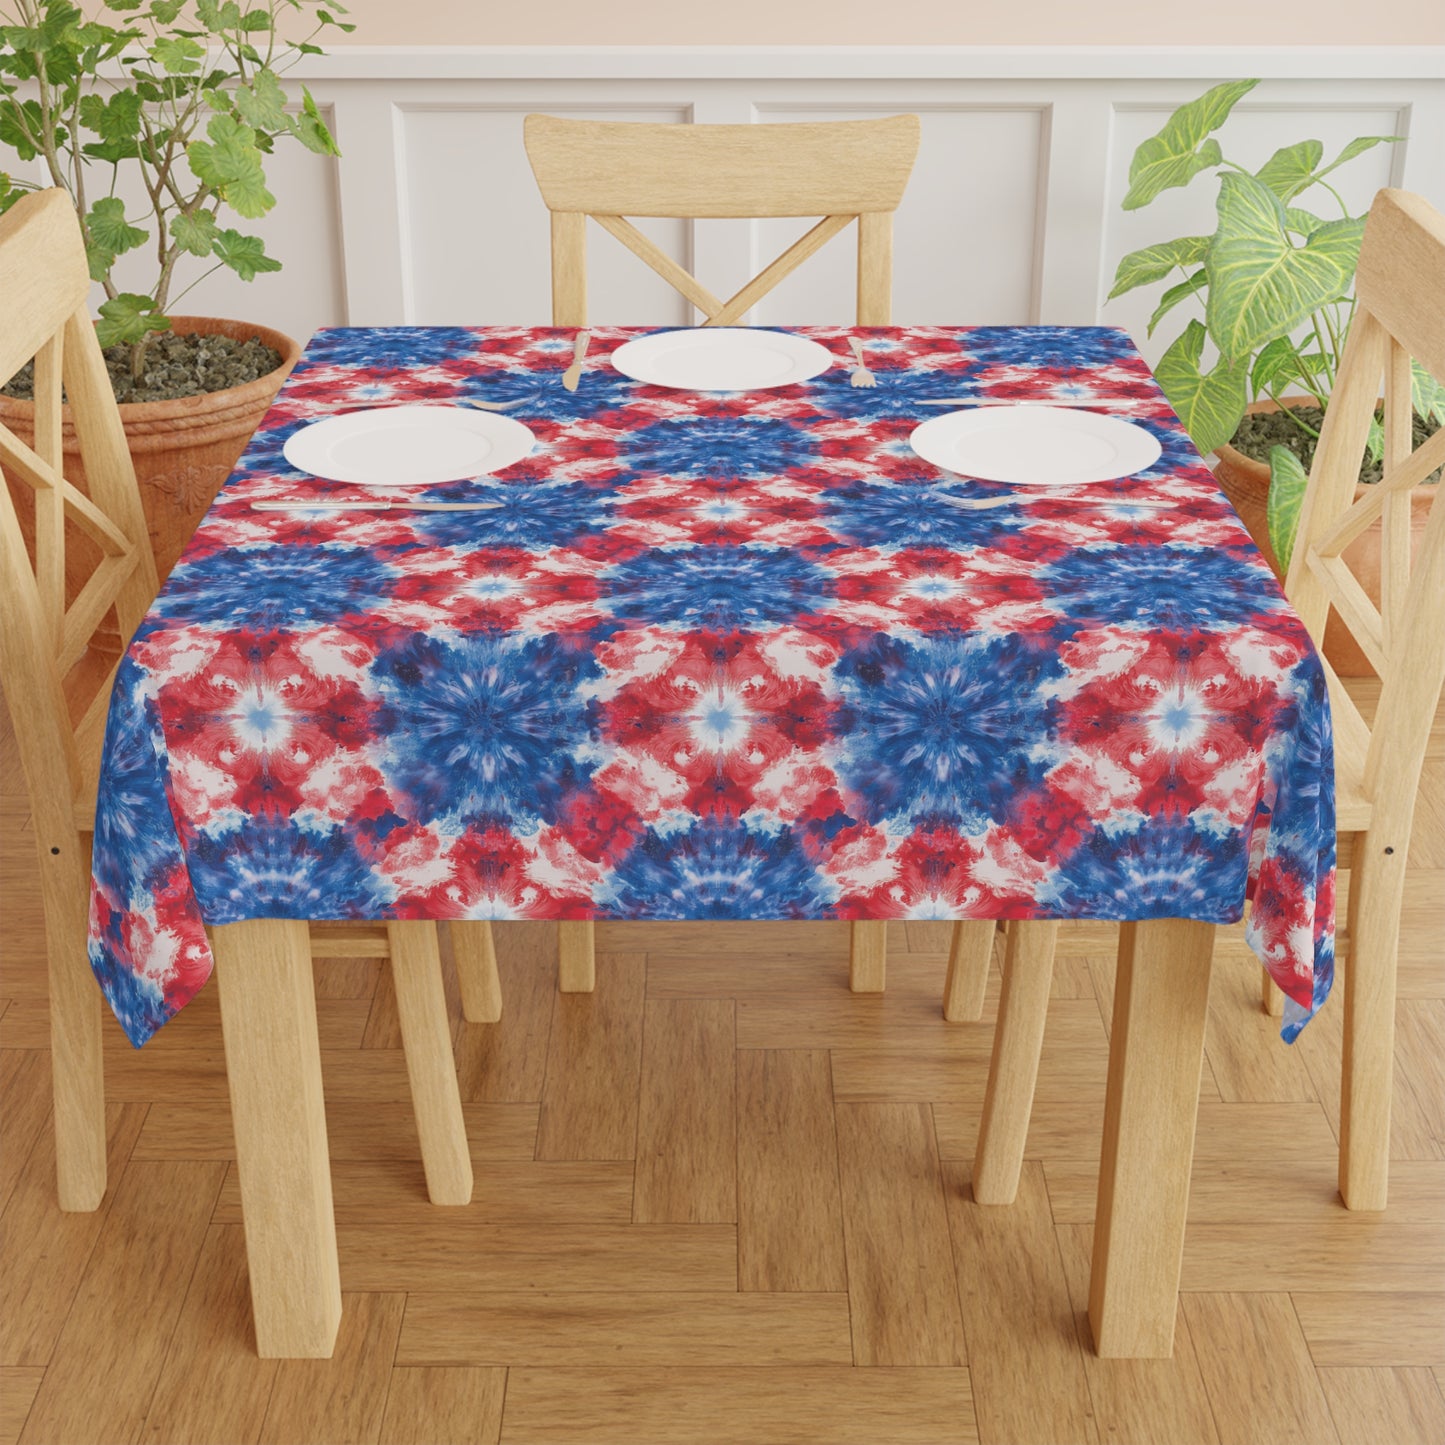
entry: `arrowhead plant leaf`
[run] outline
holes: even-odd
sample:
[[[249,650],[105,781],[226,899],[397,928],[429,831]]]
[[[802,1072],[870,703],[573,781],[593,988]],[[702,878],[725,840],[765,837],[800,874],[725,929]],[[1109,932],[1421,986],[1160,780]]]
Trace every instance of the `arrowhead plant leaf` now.
[[[1162,279],[1177,267],[1194,266],[1204,259],[1211,240],[1210,236],[1189,236],[1143,248],[1127,254],[1119,263],[1113,287],[1107,299],[1112,299],[1137,287]]]
[[[1156,376],[1169,401],[1201,454],[1207,453],[1232,439],[1246,406],[1245,366],[1221,360],[1206,374],[1200,366],[1207,328],[1197,320],[1191,320],[1183,333],[1165,353],[1156,368]]]
[[[1352,281],[1364,220],[1350,219],[1327,223],[1298,248],[1289,242],[1283,205],[1262,181],[1245,174],[1231,172],[1222,177],[1217,210],[1219,224],[1206,264],[1209,293],[1206,311],[1208,331],[1224,359],[1232,362],[1246,357],[1269,340],[1286,335],[1321,306],[1345,295]]]
[[[1316,140],[1307,140],[1277,150],[1255,174],[1282,202],[1287,203],[1314,182],[1316,169],[1323,155],[1323,144]]]
[[[1151,336],[1162,318],[1179,303],[1192,296],[1200,294],[1204,287],[1207,272],[1201,267],[1191,276],[1165,291],[1148,322],[1147,334]]]
[[[1144,207],[1165,189],[1185,185],[1201,170],[1221,164],[1223,157],[1217,141],[1206,138],[1225,121],[1238,100],[1257,85],[1257,80],[1243,80],[1216,86],[1199,98],[1177,109],[1158,133],[1138,147],[1131,162],[1128,191],[1122,204],[1125,211]]]
[[[1267,499],[1267,522],[1269,539],[1282,572],[1287,571],[1295,542],[1301,508],[1308,482],[1308,475],[1301,461],[1290,448],[1277,444],[1270,451],[1270,481]]]

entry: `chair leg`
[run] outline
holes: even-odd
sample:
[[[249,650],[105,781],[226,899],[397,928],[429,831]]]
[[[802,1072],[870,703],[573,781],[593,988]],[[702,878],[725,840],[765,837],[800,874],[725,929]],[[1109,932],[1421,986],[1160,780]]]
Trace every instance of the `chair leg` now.
[[[1018,924],[1010,931],[1005,958],[1001,1000],[973,1170],[973,1195],[981,1204],[1011,1204],[1017,1192],[1041,1052],[1059,923],[1054,921],[1031,921]]]
[[[1202,1066],[1214,929],[1212,924],[1171,919],[1121,924],[1088,1312],[1098,1355],[1115,1358],[1169,1358],[1172,1348]]]
[[[595,925],[589,921],[559,923],[559,990],[566,993],[592,993],[595,985]]]
[[[943,1003],[943,1017],[950,1022],[977,1021],[982,1014],[996,929],[996,924],[991,920],[957,922],[953,927]]]
[[[1343,971],[1344,1009],[1339,1187],[1344,1204],[1351,1210],[1383,1210],[1387,1204],[1391,1118],[1398,942],[1407,850],[1404,846],[1386,854],[1379,843],[1368,837],[1358,842],[1352,871],[1348,922],[1350,947]]]
[[[864,921],[851,924],[849,987],[854,993],[881,993],[885,991],[887,951],[887,922]]]
[[[87,1212],[97,1209],[105,1193],[107,1172],[102,1045],[102,1006],[86,954],[89,884],[84,846],[79,835],[62,843],[58,852],[41,849],[41,886],[46,935],[58,1197],[62,1211]]]
[[[387,929],[399,1021],[429,1197],[434,1205],[463,1205],[471,1201],[473,1175],[462,1110],[441,971],[436,925],[428,922],[393,922]]]
[[[466,921],[447,924],[460,989],[463,1017],[472,1023],[492,1023],[501,1020],[503,1002],[490,923],[483,921]]]
[[[1266,969],[1261,968],[1261,1006],[1264,1013],[1272,1017],[1280,1018],[1283,1014],[1284,995],[1275,983]]]
[[[341,1299],[309,938],[305,922],[266,920],[223,925],[212,931],[258,1354],[263,1358],[331,1358],[341,1315]]]

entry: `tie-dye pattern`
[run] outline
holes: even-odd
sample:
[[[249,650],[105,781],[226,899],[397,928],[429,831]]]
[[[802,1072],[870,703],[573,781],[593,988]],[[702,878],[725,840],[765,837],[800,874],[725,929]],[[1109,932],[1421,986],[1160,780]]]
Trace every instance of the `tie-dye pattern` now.
[[[212,968],[204,926],[254,918],[619,919],[1184,918],[1233,922],[1253,895],[1250,941],[1289,998],[1284,1036],[1291,1039],[1330,991],[1333,943],[1334,831],[1329,712],[1318,657],[1124,332],[1107,328],[918,328],[862,332],[877,389],[850,388],[846,330],[808,329],[841,360],[815,382],[761,393],[696,395],[630,383],[605,361],[634,330],[595,329],[581,389],[561,388],[573,333],[549,329],[337,329],[316,335],[130,647],[113,698],[96,830],[91,959],[110,1004],[137,1046],[196,994]],[[355,494],[289,469],[281,448],[295,428],[341,407],[393,399],[515,399],[539,441],[533,455],[494,477],[430,489],[430,500],[496,499],[498,510],[454,513],[254,512],[257,499]],[[923,398],[967,392],[1002,397],[1130,398],[1164,454],[1146,475],[976,512],[947,505],[945,493],[993,498],[1006,489],[940,474],[908,448]]]

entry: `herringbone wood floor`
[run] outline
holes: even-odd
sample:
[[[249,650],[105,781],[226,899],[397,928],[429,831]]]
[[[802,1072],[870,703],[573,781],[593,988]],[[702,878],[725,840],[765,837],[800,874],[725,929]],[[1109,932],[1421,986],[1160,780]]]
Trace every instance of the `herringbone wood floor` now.
[[[0,992],[1,1445],[97,1442],[498,1442],[861,1442],[1223,1442],[1382,1445],[1445,1441],[1445,733],[1437,729],[1414,844],[1402,959],[1391,1209],[1383,1218],[1347,1214],[1334,1193],[1339,1001],[1287,1050],[1256,1006],[1258,975],[1234,929],[1220,934],[1178,1330],[1171,1362],[1104,1362],[1089,1350],[1085,1301],[1112,986],[1112,930],[1095,925],[1065,928],[1023,1185],[1011,1209],[973,1205],[968,1178],[993,1021],[948,1027],[939,1016],[947,926],[893,926],[888,994],[851,997],[841,925],[602,926],[596,995],[556,994],[551,929],[499,925],[506,1012],[499,1026],[456,1026],[456,1048],[478,1181],[468,1209],[436,1210],[426,1202],[389,985],[375,961],[327,961],[316,968],[346,1314],[331,1362],[264,1362],[254,1358],[215,990],[210,989],[141,1054],[107,1028],[111,1187],[97,1215],[62,1215],[55,1208],[40,914],[33,889],[33,837],[12,751],[0,754],[5,973]]]

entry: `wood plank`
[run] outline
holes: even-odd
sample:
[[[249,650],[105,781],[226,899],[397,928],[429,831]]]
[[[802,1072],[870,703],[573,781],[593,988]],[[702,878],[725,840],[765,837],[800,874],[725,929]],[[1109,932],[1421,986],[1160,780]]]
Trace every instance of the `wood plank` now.
[[[1180,1288],[1195,1291],[1365,1289],[1375,1291],[1418,1292],[1422,1280],[1438,1279],[1445,1270],[1445,1218],[1428,1223],[1396,1222],[1390,1214],[1377,1215],[1343,1210],[1327,1234],[1300,1232],[1291,1221],[1260,1219],[1252,1223],[1202,1221],[1189,1229]]]
[[[930,1113],[924,1104],[848,1103],[835,1108],[855,1364],[866,1365],[912,1365],[955,1366],[968,1363],[939,1164]]]
[[[733,1225],[593,1225],[581,1230],[577,1226],[486,1221],[474,1217],[470,1207],[421,1228],[399,1231],[392,1223],[342,1225],[338,1230],[342,1277],[349,1289],[437,1291],[513,1290],[736,1291],[736,1231]]]
[[[719,1224],[737,1219],[734,1004],[724,1000],[656,1000],[647,1002],[644,1017],[635,1190],[633,1218],[638,1223],[686,1222]]]
[[[54,1133],[44,1127],[22,1168],[0,1224],[0,1278],[4,1280],[5,1308],[0,1311],[0,1364],[43,1367],[52,1360],[60,1333],[117,1193],[145,1116],[145,1105],[107,1105],[109,1189],[97,1212],[61,1212],[57,1206]]]
[[[1169,1359],[1103,1359],[1091,1348],[1084,1349],[1083,1362],[1099,1438],[1111,1445],[1217,1445],[1219,1438],[1182,1305],[1177,1306],[1173,1353]],[[1093,1231],[1082,1226],[1067,1226],[1054,1230],[1080,1339],[1089,1341],[1087,1313]]]
[[[548,1292],[526,1291],[515,1293],[410,1293],[396,1363],[584,1367],[848,1365],[852,1358],[847,1294],[796,1293],[755,1296],[740,1293]]]
[[[826,1051],[742,1049],[737,1054],[738,1143],[739,1289],[746,1291],[827,1291],[847,1289],[830,1064]]]
[[[1357,1367],[1320,1369],[1317,1373],[1342,1445],[1371,1445],[1378,1441],[1389,1441],[1391,1445],[1438,1445],[1445,1437],[1445,1401],[1430,1368]]]
[[[512,1369],[509,1374],[504,1440],[510,1445],[675,1445],[684,1440],[705,1440],[713,1445],[814,1445],[821,1440],[837,1445],[971,1445],[978,1440],[967,1369],[869,1369],[796,1367],[721,1369]]]
[[[502,1018],[494,1024],[464,1024],[457,1038],[456,1059],[462,1102],[538,1102],[542,1096],[555,987],[556,960],[551,950],[539,958],[535,934],[515,938],[512,928],[497,927],[494,934],[504,1009]]]
[[[16,1445],[44,1376],[43,1367],[0,1367],[0,1445]]]
[[[182,1309],[187,1285],[195,1267],[224,1168],[219,1163],[135,1162],[126,1167],[108,1211],[21,1438],[22,1442],[108,1445],[133,1439],[141,1426]]]
[[[834,1005],[833,1018],[845,1020],[847,1000],[864,1001],[849,990],[846,960],[836,960],[817,950],[744,952],[720,941],[707,953],[648,953],[648,998],[727,998],[759,1000],[779,995]],[[903,988],[909,996],[932,999],[936,1018],[946,968],[943,958],[899,953],[890,960],[887,997]],[[731,924],[722,939],[730,939],[732,928],[744,926]],[[651,925],[661,930],[672,925]]]
[[[1023,1167],[1016,1197],[1008,1207],[974,1203],[967,1166],[945,1165],[943,1173],[958,1292],[965,1334],[972,1343],[970,1366],[980,1437],[994,1445],[1021,1445],[1035,1441],[1097,1442],[1098,1438],[1084,1366],[1083,1348],[1057,1245],[1041,1165],[1033,1161]],[[1025,1379],[1030,1388],[1016,1388]]]
[[[631,1160],[636,1156],[638,1095],[641,1068],[646,962],[641,955],[602,955],[597,961],[597,987],[590,993],[555,993],[535,1157],[542,1160]]]
[[[244,1238],[240,1225],[212,1225],[208,1230],[180,1312],[179,1320],[146,1415],[140,1441],[161,1445],[180,1440],[190,1445],[253,1445],[260,1433],[280,1362],[256,1356]]]
[[[348,1294],[343,1297],[342,1317],[332,1358],[280,1360],[260,1436],[260,1445],[293,1445],[297,1442],[323,1441],[330,1445],[372,1445],[380,1432],[392,1365],[406,1301],[402,1294]]]
[[[1379,1292],[1361,1289],[1313,1292],[1296,1290],[1291,1296],[1298,1321],[1316,1366],[1430,1366],[1445,1359],[1445,1291]]]
[[[37,1145],[41,1134],[48,1130],[52,1095],[49,1051],[6,1049],[0,1051],[0,1215],[10,1199],[22,1175],[26,1162]]]
[[[1280,1047],[1279,1024],[1259,1008],[1261,971],[1257,960],[1220,959],[1215,967],[1211,987],[1211,1003],[1206,1034],[1206,1053],[1222,1098],[1230,1102],[1276,1100],[1312,1101],[1318,1097],[1303,1055],[1296,1050]]]
[[[1353,1228],[1338,1194],[1335,1157],[1329,1151],[1310,1159],[1294,1160],[1283,1166],[1278,1159],[1247,1157],[1232,1160],[1228,1156],[1196,1160],[1191,1179],[1188,1217],[1191,1223],[1251,1222],[1261,1220],[1289,1220],[1298,1229]],[[1392,1175],[1390,1218],[1397,1223],[1427,1224],[1439,1218],[1445,1191],[1445,1165],[1437,1161],[1398,1163]],[[1097,1186],[1097,1165],[1092,1161],[1050,1159],[1044,1165],[1056,1223],[1082,1223],[1093,1221]]]
[[[1277,1293],[1190,1293],[1183,1295],[1183,1307],[1221,1440],[1267,1442],[1271,1445],[1321,1445],[1338,1440],[1320,1384],[1287,1295]]]
[[[161,1100],[151,1106],[133,1153],[136,1159],[233,1159],[235,1155],[228,1102],[203,1097],[198,1100]],[[421,1158],[412,1109],[407,1103],[373,1103],[328,1099],[326,1109],[329,1152],[332,1161],[413,1161]],[[473,1162],[533,1159],[538,1123],[538,1104],[464,1104],[463,1114]]]
[[[385,1414],[382,1423],[379,1445],[496,1445],[500,1435],[506,1380],[506,1369],[456,1368],[398,1368],[391,1371]]]
[[[753,955],[802,954],[832,960],[846,988],[847,962],[849,951],[849,924],[841,922],[729,922],[720,939],[717,923],[705,921],[666,923],[598,923],[597,951],[609,953],[647,953],[651,962],[652,955],[709,956],[724,950],[738,959]]]
[[[549,1163],[494,1161],[479,1169],[467,1216],[482,1221],[513,1221],[547,1225],[622,1224],[632,1217],[633,1167],[624,1161],[577,1161]],[[447,1215],[435,1215],[420,1162],[413,1160],[351,1160],[335,1163],[331,1171],[336,1221],[376,1226],[389,1225],[401,1229],[444,1227]],[[216,1222],[240,1222],[240,1193],[233,1169],[222,1188],[215,1214]]]

